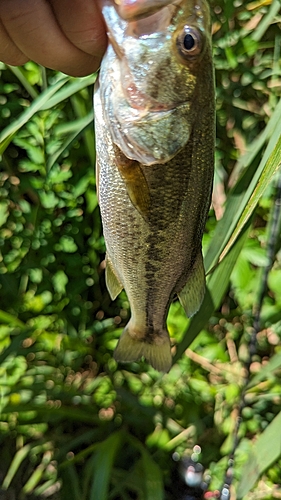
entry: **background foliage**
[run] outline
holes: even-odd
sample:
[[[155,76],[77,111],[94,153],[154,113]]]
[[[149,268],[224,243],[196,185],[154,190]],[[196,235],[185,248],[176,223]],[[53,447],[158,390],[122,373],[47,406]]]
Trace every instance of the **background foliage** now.
[[[176,361],[169,374],[162,376],[143,362],[117,366],[111,354],[130,313],[125,292],[112,304],[104,284],[104,245],[95,187],[95,157],[92,103],[92,87],[97,75],[76,79],[41,68],[31,62],[20,68],[1,66],[0,95],[0,334],[0,499],[123,500],[181,499],[184,492],[171,454],[189,455],[196,443],[203,449],[200,459],[212,476],[211,489],[220,488],[233,442],[233,434],[244,377],[243,363],[247,358],[247,346],[252,325],[252,312],[260,280],[261,267],[267,263],[265,251],[276,170],[281,164],[281,125],[280,4],[278,0],[248,1],[211,0],[217,97],[217,144],[214,195],[203,243],[208,280],[208,290],[201,310],[191,321],[187,320],[178,302],[172,304],[168,321]],[[279,237],[262,312],[262,329],[258,335],[258,351],[251,363],[251,373],[235,459],[233,498],[281,498],[281,454],[280,396],[281,382],[281,241]]]

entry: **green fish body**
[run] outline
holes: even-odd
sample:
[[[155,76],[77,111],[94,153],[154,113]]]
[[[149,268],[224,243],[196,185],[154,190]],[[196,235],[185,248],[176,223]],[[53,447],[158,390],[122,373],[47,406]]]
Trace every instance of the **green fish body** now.
[[[103,14],[107,25],[110,42],[101,67],[99,82],[95,92],[95,117],[97,160],[97,179],[99,198],[106,249],[106,282],[112,300],[125,288],[131,308],[131,317],[120,338],[114,354],[116,360],[127,362],[137,360],[144,356],[155,369],[166,372],[170,369],[172,360],[166,320],[170,305],[176,294],[189,317],[200,308],[205,289],[205,275],[202,256],[202,236],[211,200],[214,157],[214,89],[209,12],[205,0],[183,0],[167,4],[167,0],[157,0],[161,7],[155,7],[151,1],[152,14],[144,19],[135,8],[132,18],[123,20],[110,2],[103,4]]]

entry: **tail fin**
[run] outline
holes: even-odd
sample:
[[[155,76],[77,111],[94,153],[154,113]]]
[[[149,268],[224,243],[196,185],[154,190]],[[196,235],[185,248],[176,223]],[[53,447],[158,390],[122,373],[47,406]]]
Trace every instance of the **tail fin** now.
[[[159,335],[155,335],[153,339],[149,338],[149,339],[144,336],[142,338],[133,331],[131,319],[123,331],[116,348],[114,352],[114,357],[116,361],[126,362],[137,361],[143,356],[152,367],[161,372],[168,372],[170,369],[172,364],[172,360],[169,335],[167,331],[163,330]]]

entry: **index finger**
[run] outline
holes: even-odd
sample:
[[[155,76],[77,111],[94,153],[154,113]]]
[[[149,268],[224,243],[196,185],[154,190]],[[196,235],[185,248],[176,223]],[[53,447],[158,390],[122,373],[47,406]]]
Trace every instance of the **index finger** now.
[[[95,56],[102,57],[104,53],[107,43],[106,31],[103,17],[97,5],[97,0],[49,0],[55,14],[55,16],[63,32],[72,43],[82,51]]]
[[[24,0],[0,0],[0,17],[10,38],[19,49],[27,58],[50,68],[61,71],[74,76],[83,76],[91,73],[97,70],[101,60],[102,54],[92,55],[83,51],[72,43],[62,31],[56,19],[50,3],[45,0]],[[72,5],[69,1],[68,9]]]

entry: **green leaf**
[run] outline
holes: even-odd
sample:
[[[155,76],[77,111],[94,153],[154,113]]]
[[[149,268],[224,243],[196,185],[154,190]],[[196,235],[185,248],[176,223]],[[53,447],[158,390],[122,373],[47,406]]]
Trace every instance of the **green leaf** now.
[[[5,224],[7,219],[9,215],[8,206],[9,205],[7,201],[4,200],[0,202],[0,227]]]
[[[88,173],[78,180],[77,184],[73,187],[73,196],[76,198],[87,192],[87,189],[89,185],[91,177],[90,178],[91,175],[89,171]]]
[[[53,167],[49,172],[47,176],[47,181],[49,185],[53,185],[62,183],[66,181],[72,177],[72,170],[68,169],[61,168],[61,166],[57,164],[53,166]],[[48,171],[48,166],[47,169]]]
[[[83,139],[87,150],[87,154],[90,160],[93,169],[95,166],[95,161],[96,157],[95,144],[94,128],[93,125],[91,128],[87,128],[83,135]],[[76,94],[71,98],[71,102],[77,117],[79,119],[86,117],[88,115],[88,111],[85,99],[82,99],[81,95]]]
[[[76,252],[78,247],[77,246],[72,237],[65,235],[61,237],[59,241],[60,250],[67,253],[72,253]]]
[[[232,172],[231,177],[231,183],[234,184],[236,179],[238,179],[239,175],[253,164],[257,157],[257,155],[260,155],[261,150],[269,139],[276,131],[280,123],[281,105],[281,100],[279,100],[278,104],[274,110],[265,128],[258,136],[248,147],[247,152],[240,157],[237,162]],[[278,135],[276,135],[276,142],[278,138]],[[253,174],[255,171],[253,169]]]
[[[259,371],[251,380],[248,385],[248,389],[253,387],[261,381],[267,379],[273,375],[275,371],[279,369],[281,366],[281,352],[277,352],[266,364],[266,365],[261,367]]]
[[[28,154],[29,160],[37,166],[40,166],[45,164],[44,150],[40,147],[38,147],[38,144],[34,145],[30,143],[30,138],[27,139],[18,137],[14,139],[15,144],[21,147],[26,150]]]
[[[10,143],[13,137],[18,130],[27,123],[34,114],[43,109],[43,107],[50,99],[65,83],[69,81],[69,77],[63,76],[53,85],[41,93],[39,97],[35,99],[32,103],[19,117],[14,119],[0,134],[0,156],[4,152]]]
[[[230,68],[236,68],[237,64],[238,64],[236,55],[235,55],[233,51],[230,47],[226,47],[225,50],[225,52]]]
[[[54,108],[58,104],[62,102],[72,95],[89,86],[95,83],[97,77],[97,73],[85,77],[79,78],[68,78],[67,81],[69,82],[64,88],[59,91],[55,93],[50,97],[48,101],[45,101],[41,108],[43,110]]]
[[[268,13],[264,16],[262,20],[254,31],[252,35],[252,39],[256,41],[259,41],[263,36],[266,31],[272,23],[274,19],[280,10],[280,1],[278,0],[273,0],[270,6]]]
[[[94,115],[92,110],[88,115],[79,120],[76,121],[75,126],[72,133],[68,135],[67,139],[65,141],[62,145],[53,155],[48,158],[47,165],[47,170],[51,169],[55,162],[57,162],[65,152],[66,150],[70,148],[73,143],[77,140],[80,135],[86,131],[89,126],[93,126]]]
[[[247,462],[242,471],[242,476],[237,488],[237,499],[243,499],[245,495],[249,492],[263,472],[281,456],[281,435],[280,431],[281,427],[281,411],[268,426],[262,434],[258,438],[254,445]]]
[[[25,326],[25,324],[16,317],[2,310],[0,310],[0,322],[6,323],[12,326],[16,326],[21,328]]]
[[[54,275],[52,279],[53,285],[56,292],[59,293],[63,294],[67,291],[66,290],[65,288],[68,282],[69,281],[67,276],[63,270],[58,270]]]
[[[44,471],[45,469],[45,465],[42,463],[38,465],[26,483],[23,487],[23,491],[28,494],[32,492],[37,485],[41,479]]]
[[[260,166],[258,170],[262,169],[259,179],[254,178],[253,182],[250,184],[249,188],[245,194],[243,205],[245,204],[244,209],[239,219],[235,225],[235,227],[223,251],[220,256],[221,261],[225,256],[237,238],[242,229],[252,214],[257,205],[259,200],[272,180],[273,177],[281,165],[281,133],[277,143],[264,166],[264,162],[265,154],[261,162],[262,168]],[[271,141],[268,146],[268,150],[272,146]]]
[[[66,467],[61,471],[61,474],[63,482],[63,487],[61,493],[61,500],[81,500],[82,494],[79,482],[79,478],[76,469],[72,463],[68,463]]]
[[[55,485],[56,479],[57,478],[54,478],[47,481],[42,484],[38,485],[34,491],[34,493],[35,497],[39,497],[40,499],[40,496],[44,498],[44,497],[48,496],[43,494],[47,491],[46,490],[55,488],[54,483]],[[74,495],[71,496],[72,500],[80,500],[80,497],[74,497]],[[61,496],[61,500],[63,500],[62,498]]]
[[[5,491],[6,490],[8,489],[11,483],[21,464],[27,456],[29,452],[31,449],[31,445],[27,444],[17,451],[13,459],[5,477],[3,481],[2,487]]]
[[[57,197],[54,193],[55,192],[51,191],[46,192],[42,190],[40,190],[39,193],[40,200],[43,207],[47,209],[50,209],[56,207],[59,201]]]
[[[96,454],[94,478],[91,489],[90,494],[89,500],[108,500],[108,493],[110,481],[111,473],[115,457],[121,445],[122,439],[122,432],[116,432],[100,444],[99,448]]]
[[[41,283],[43,276],[42,269],[38,268],[32,268],[34,269],[30,269],[30,280],[34,283]]]
[[[134,447],[141,453],[141,459],[140,463],[143,470],[143,477],[145,492],[145,500],[163,500],[164,498],[163,480],[162,473],[161,469],[153,459],[142,443],[132,436],[130,436],[129,439]]]
[[[258,48],[258,45],[256,41],[251,37],[246,37],[242,39],[242,42],[246,52],[251,57],[254,55]]]
[[[38,93],[34,87],[30,83],[26,77],[24,73],[23,67],[19,67],[7,65],[7,66],[10,70],[18,79],[25,89],[30,95],[34,100],[38,97]]]
[[[145,483],[146,495],[146,500],[164,500],[163,490],[163,486],[162,473],[160,468],[152,458],[148,452],[143,448],[141,452],[142,452],[142,466],[144,474],[143,478]]]
[[[268,132],[264,132],[256,144],[257,150],[251,154],[247,154],[242,175],[228,196],[224,215],[218,223],[205,259],[205,268],[207,273],[220,261],[224,258],[232,246],[256,207],[259,200],[272,180],[281,163],[281,99],[266,128]],[[254,160],[258,151],[267,138],[270,130],[271,135],[267,147],[257,168]]]

